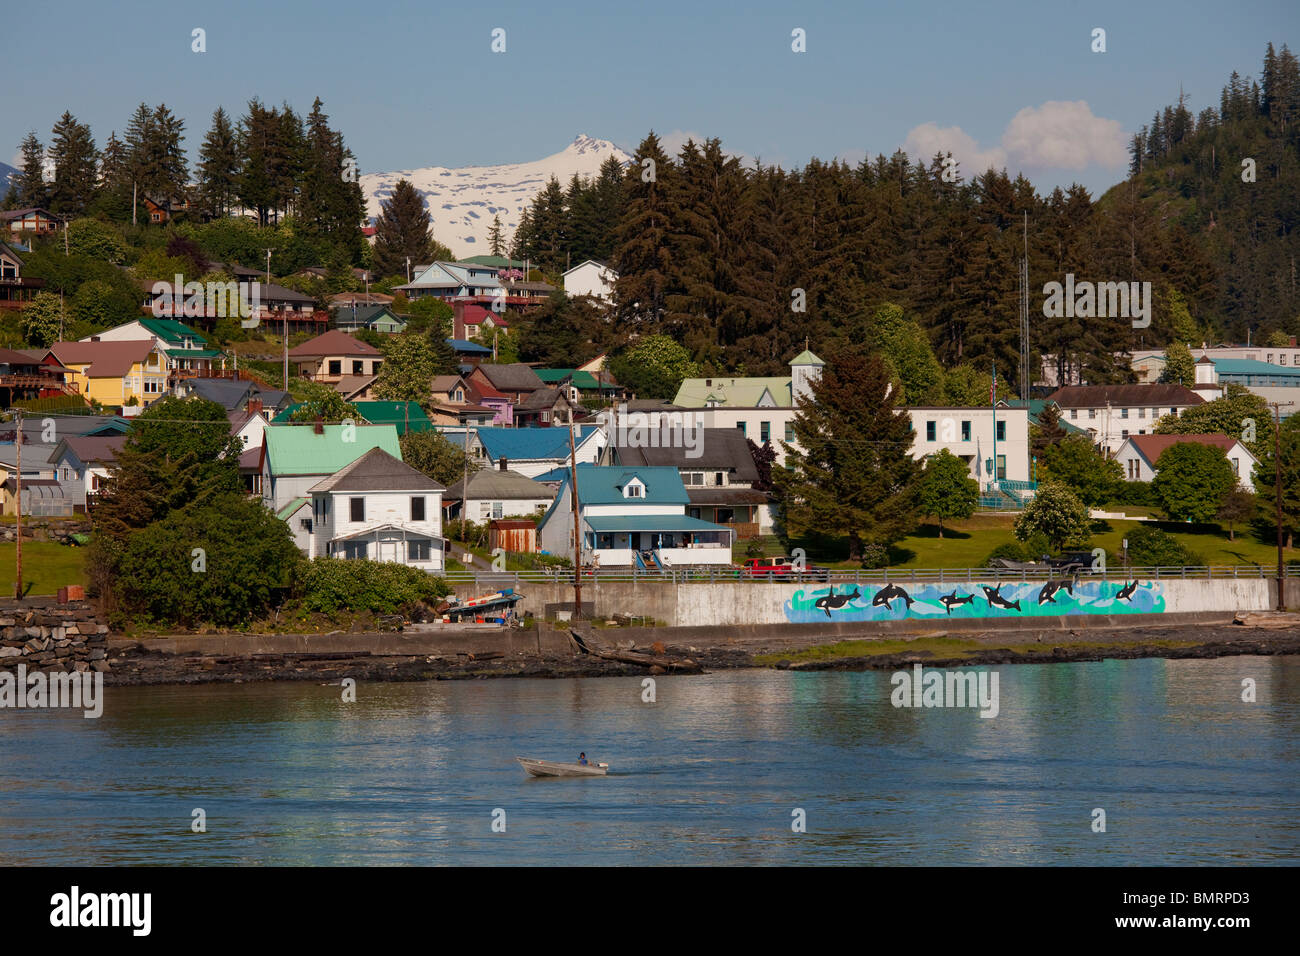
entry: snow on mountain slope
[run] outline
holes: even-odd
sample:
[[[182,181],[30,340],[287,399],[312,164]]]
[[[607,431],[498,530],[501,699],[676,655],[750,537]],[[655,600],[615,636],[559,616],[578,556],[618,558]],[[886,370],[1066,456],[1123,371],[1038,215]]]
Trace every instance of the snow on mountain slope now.
[[[388,199],[396,183],[405,177],[423,197],[432,219],[434,239],[449,247],[458,258],[489,254],[488,234],[495,215],[500,215],[506,242],[510,241],[523,213],[554,174],[565,188],[574,173],[584,178],[595,177],[602,163],[611,155],[626,164],[632,157],[611,142],[580,135],[562,151],[538,161],[506,165],[458,168],[432,167],[362,175],[358,178],[366,198],[368,215],[378,217],[381,200]]]

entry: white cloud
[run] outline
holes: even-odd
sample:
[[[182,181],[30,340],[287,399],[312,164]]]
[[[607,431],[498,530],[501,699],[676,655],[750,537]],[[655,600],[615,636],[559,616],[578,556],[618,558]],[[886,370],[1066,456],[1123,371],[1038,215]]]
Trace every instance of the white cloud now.
[[[700,147],[708,137],[697,132],[685,130],[675,129],[670,132],[659,136],[661,147],[668,156],[676,160],[681,150],[688,141],[692,140]],[[746,154],[732,149],[728,149],[724,142],[722,151],[729,156],[735,156],[740,162],[742,166],[753,166],[753,159]]]
[[[1095,116],[1086,102],[1082,101],[1048,101],[1038,108],[1028,107],[1018,112],[1008,125],[1002,137],[1002,145],[1018,164],[1035,169],[1080,170],[1094,164],[1109,168],[1123,167],[1128,161],[1126,136],[1120,122]]]
[[[1081,170],[1093,165],[1109,168],[1122,168],[1127,162],[1127,140],[1121,124],[1117,121],[1095,116],[1085,101],[1047,101],[1040,106],[1023,108],[1009,122],[1002,136],[1000,146],[982,149],[976,140],[959,127],[941,127],[931,122],[913,128],[908,134],[903,147],[913,161],[928,162],[936,152],[951,152],[958,161],[965,178],[970,179],[990,168],[1007,168],[1013,176],[1017,171]]]
[[[926,123],[911,129],[905,141],[903,147],[912,161],[927,164],[936,153],[951,153],[956,160],[964,178],[970,179],[990,168],[1000,169],[1007,164],[1007,156],[1004,150],[997,148],[982,151],[975,139],[958,127],[941,127],[933,123]]]

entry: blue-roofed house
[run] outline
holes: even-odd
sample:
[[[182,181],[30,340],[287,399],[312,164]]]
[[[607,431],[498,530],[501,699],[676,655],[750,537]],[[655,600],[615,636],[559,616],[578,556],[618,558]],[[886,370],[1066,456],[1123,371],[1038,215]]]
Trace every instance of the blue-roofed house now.
[[[480,463],[500,469],[504,460],[506,468],[528,478],[532,478],[568,464],[570,460],[569,429],[548,427],[524,428],[486,427],[469,430],[471,456]],[[574,428],[574,441],[578,461],[594,463],[599,460],[607,441],[606,433],[596,426],[588,425]]]
[[[601,568],[669,569],[698,566],[730,566],[733,529],[687,515],[690,499],[677,468],[669,466],[602,466],[580,463],[577,467],[578,509],[583,564],[593,564]],[[538,525],[539,544],[546,552],[574,558],[574,523],[570,477],[566,475],[549,510]]]

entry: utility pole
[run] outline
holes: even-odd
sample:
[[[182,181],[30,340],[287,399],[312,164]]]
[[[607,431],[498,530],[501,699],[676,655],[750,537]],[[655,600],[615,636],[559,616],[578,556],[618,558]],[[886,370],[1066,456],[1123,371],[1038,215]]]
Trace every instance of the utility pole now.
[[[17,507],[13,510],[17,520],[14,529],[14,554],[18,560],[14,568],[13,596],[21,600],[22,596],[22,408],[14,408],[14,447],[17,451],[17,456],[14,460],[14,487],[17,491],[16,497]]]
[[[1276,611],[1286,611],[1284,588],[1285,581],[1282,503],[1281,466],[1280,455],[1280,431],[1281,425],[1280,408],[1292,406],[1292,402],[1275,402],[1267,404],[1274,409],[1274,456],[1275,490],[1276,543],[1277,551],[1277,590]]]
[[[411,275],[410,268],[411,260],[409,256],[405,257],[406,268],[406,272],[407,284],[409,285],[411,281]]]
[[[581,566],[582,546],[580,529],[579,500],[577,484],[577,471],[576,448],[573,429],[572,417],[570,417],[569,428],[569,440],[571,451],[571,503],[574,519],[574,576],[573,583],[575,600],[572,620],[581,620]]]

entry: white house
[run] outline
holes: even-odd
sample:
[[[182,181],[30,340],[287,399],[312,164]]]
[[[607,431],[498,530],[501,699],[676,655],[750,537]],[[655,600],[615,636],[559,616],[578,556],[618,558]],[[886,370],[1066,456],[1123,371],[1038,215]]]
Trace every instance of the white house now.
[[[1240,487],[1247,491],[1254,492],[1253,472],[1258,460],[1239,439],[1220,434],[1131,435],[1120,447],[1115,457],[1123,469],[1126,481],[1151,481],[1157,474],[1156,464],[1163,453],[1175,444],[1192,443],[1213,446],[1223,450],[1237,477]]]
[[[582,563],[604,568],[668,569],[706,565],[730,566],[733,529],[688,516],[686,510],[691,502],[678,470],[673,467],[637,467],[603,466],[579,463],[577,477]],[[538,529],[539,545],[547,552],[574,558],[574,522],[570,476],[566,476]]]
[[[310,488],[311,526],[307,551],[308,557],[334,557],[398,563],[433,572],[443,571],[442,500],[444,486],[379,448],[373,448],[351,464]]]
[[[278,512],[296,499],[308,497],[311,488],[323,479],[335,474],[377,446],[400,460],[401,452],[395,425],[281,424],[265,427],[258,468],[262,498],[267,507]]]
[[[797,414],[796,401],[801,397],[812,398],[811,385],[820,375],[825,362],[810,351],[806,350],[790,361],[791,376],[688,378],[683,381],[673,401],[673,406],[698,412],[698,422],[705,428],[734,428],[760,446],[770,440],[774,449],[778,466],[785,465],[785,453],[782,441],[796,445],[793,422]]]
[[[504,468],[483,468],[469,476],[467,495],[464,490],[465,479],[454,482],[446,491],[444,498],[448,519],[463,517],[477,523],[515,516],[530,515],[546,511],[553,500],[554,492],[551,487]]]
[[[603,262],[595,260],[586,260],[563,273],[562,279],[565,293],[570,297],[581,296],[590,296],[607,303],[612,301],[614,285],[618,278],[618,273]]]
[[[73,500],[74,512],[84,511],[87,505],[101,490],[126,439],[125,435],[105,436],[70,436],[61,440],[49,458],[54,470],[54,477],[65,488],[65,496]]]
[[[914,437],[911,453],[914,459],[923,459],[944,449],[965,461],[972,476],[986,486],[994,480],[1027,481],[1032,480],[1029,432],[1029,410],[1025,408],[997,407],[910,407],[905,410],[911,419]]]
[[[1206,403],[1202,396],[1184,386],[1167,384],[1141,385],[1067,386],[1047,397],[1060,408],[1063,420],[1087,433],[1092,441],[1108,455],[1113,455],[1131,434],[1142,435],[1152,433],[1158,419],[1166,415],[1180,415],[1184,410]]]

